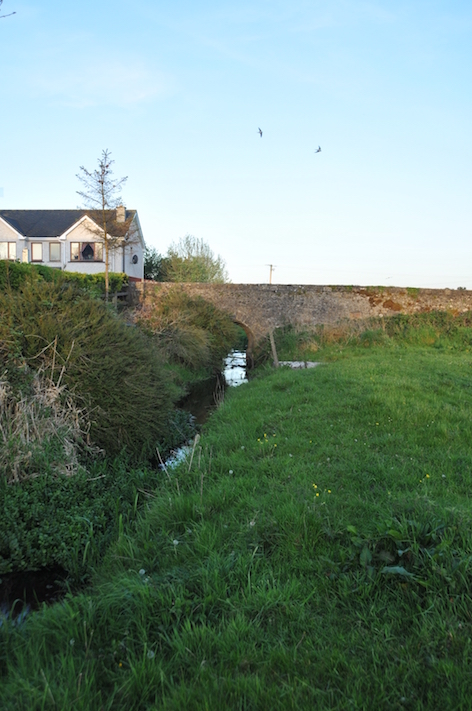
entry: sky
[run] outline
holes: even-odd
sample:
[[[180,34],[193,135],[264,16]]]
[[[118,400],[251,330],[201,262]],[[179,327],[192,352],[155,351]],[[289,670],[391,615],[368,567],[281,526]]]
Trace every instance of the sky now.
[[[81,165],[93,171],[104,148],[113,153],[115,177],[129,176],[122,196],[127,207],[138,211],[146,243],[164,256],[169,246],[189,234],[205,241],[225,262],[232,283],[268,283],[272,266],[272,283],[472,288],[472,5],[469,0],[132,0],[85,0],[75,3],[53,0],[4,0],[0,14],[17,13],[0,20],[0,209],[53,209],[82,207],[77,176]]]

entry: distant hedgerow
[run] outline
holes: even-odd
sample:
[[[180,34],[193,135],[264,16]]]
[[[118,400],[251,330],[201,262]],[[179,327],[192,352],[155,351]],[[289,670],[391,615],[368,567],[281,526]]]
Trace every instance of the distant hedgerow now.
[[[94,293],[105,293],[105,273],[87,274],[76,272],[70,272],[40,264],[32,264],[0,260],[0,292],[9,289],[17,290],[27,283],[40,281],[58,283],[72,283]],[[109,274],[109,291],[115,293],[121,291],[123,286],[128,283],[128,276],[122,273]]]

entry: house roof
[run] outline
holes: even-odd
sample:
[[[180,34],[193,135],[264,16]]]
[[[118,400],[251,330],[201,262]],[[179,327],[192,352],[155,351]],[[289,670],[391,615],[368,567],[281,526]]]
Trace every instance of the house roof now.
[[[89,215],[93,220],[93,211],[82,209],[74,210],[0,210],[0,217],[13,227],[16,231],[26,237],[38,238],[57,237],[63,234],[82,218],[85,215]],[[125,221],[129,220],[136,214],[136,210],[125,210]]]

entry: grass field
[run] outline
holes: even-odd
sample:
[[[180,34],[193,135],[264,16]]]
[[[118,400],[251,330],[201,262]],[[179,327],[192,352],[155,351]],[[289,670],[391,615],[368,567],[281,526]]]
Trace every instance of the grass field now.
[[[465,347],[427,347],[398,342],[386,344],[373,337],[367,343],[319,348],[315,359],[327,361],[312,371],[264,371],[257,379],[230,392],[181,468],[163,474],[140,518],[124,528],[95,573],[90,591],[29,615],[21,624],[3,619],[0,629],[0,705],[1,709],[166,710],[217,709],[470,709],[472,690],[472,501],[472,353]]]

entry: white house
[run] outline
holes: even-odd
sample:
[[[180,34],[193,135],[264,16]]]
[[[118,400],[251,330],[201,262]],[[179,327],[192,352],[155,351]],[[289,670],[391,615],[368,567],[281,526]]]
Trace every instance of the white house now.
[[[105,271],[105,246],[98,213],[83,209],[76,210],[0,210],[0,259],[5,259],[42,264],[63,270],[93,274]],[[143,280],[144,273],[144,254],[145,244],[137,212],[120,207],[106,213],[110,237],[108,241],[110,245],[108,263],[109,271],[126,273],[131,281]]]

